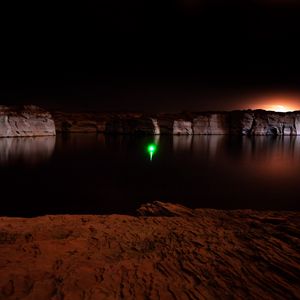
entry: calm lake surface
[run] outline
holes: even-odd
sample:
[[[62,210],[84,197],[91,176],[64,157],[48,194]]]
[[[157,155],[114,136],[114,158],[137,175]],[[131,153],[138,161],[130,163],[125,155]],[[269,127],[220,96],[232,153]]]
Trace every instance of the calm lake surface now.
[[[156,200],[179,203],[192,207],[204,207],[226,209],[300,210],[300,137],[255,137],[205,136],[158,136],[154,137],[110,136],[91,134],[72,134],[67,136],[28,138],[0,138],[0,164],[1,198],[0,215],[19,216],[30,216],[61,213],[102,213],[132,213],[143,203]],[[156,143],[158,147],[151,162],[146,149],[148,143]]]

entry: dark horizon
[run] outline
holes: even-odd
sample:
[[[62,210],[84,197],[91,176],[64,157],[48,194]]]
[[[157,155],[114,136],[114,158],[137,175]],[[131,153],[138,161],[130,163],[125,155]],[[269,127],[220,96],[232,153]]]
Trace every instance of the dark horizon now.
[[[298,38],[300,34],[300,27],[297,22],[300,11],[300,5],[295,1],[225,1],[181,1],[167,3],[136,1],[125,2],[119,1],[100,3],[91,1],[81,6],[63,4],[59,6],[42,4],[38,7],[26,3],[18,7],[7,4],[4,10],[6,14],[2,21],[4,34],[2,39],[3,49],[0,83],[1,104],[33,103],[49,109],[113,111],[118,110],[156,112],[160,111],[205,110],[226,110],[250,108],[260,108],[261,99],[273,97],[278,102],[292,101],[294,106],[300,109],[300,68]]]

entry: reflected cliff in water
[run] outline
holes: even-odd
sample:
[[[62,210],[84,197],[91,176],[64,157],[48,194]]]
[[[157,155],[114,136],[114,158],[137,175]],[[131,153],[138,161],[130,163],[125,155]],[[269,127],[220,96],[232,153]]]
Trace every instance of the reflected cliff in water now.
[[[9,138],[0,138],[0,165],[10,165],[21,164],[33,166],[44,162],[50,159],[54,151],[55,147],[56,138],[53,136],[48,136],[44,137],[31,137]]]
[[[298,199],[300,194],[300,137],[282,137],[258,136],[254,137],[222,136],[137,136],[124,135],[114,136],[96,134],[71,134],[54,137],[0,139],[0,176],[2,197],[7,196],[10,200],[3,203],[0,209],[0,215],[21,215],[26,216],[61,213],[89,213],[93,214],[128,213],[135,213],[137,207],[144,203],[156,200],[177,203],[192,207],[206,207],[220,209],[241,209],[300,210],[300,203]],[[157,144],[157,150],[151,162],[146,146],[152,143]]]
[[[267,137],[245,138],[243,140],[240,153],[238,160],[242,162],[259,175],[259,174],[272,177],[280,176],[281,177],[287,177],[292,176],[299,171],[300,163],[300,137]]]
[[[282,137],[261,136],[251,137],[242,137],[219,135],[213,136],[173,136],[173,150],[176,155],[182,155],[187,154],[195,160],[201,160],[204,158],[211,161],[220,162],[224,164],[237,164],[241,167],[252,169],[266,173],[270,171],[270,176],[275,176],[274,172],[293,171],[299,170],[300,162],[300,136]]]

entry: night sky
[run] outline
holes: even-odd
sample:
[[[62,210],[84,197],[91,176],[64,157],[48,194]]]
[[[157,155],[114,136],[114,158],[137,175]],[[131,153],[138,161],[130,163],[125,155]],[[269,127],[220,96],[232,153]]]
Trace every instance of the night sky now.
[[[0,90],[1,104],[35,103],[50,109],[107,111],[112,110],[143,111],[222,110],[252,107],[264,97],[282,97],[283,101],[290,97],[300,109],[300,50],[298,46],[300,34],[300,1],[284,0],[235,0],[219,1],[215,0],[133,1],[107,1],[84,1],[80,4],[59,2],[32,4],[25,2],[20,5],[12,2],[1,7],[1,77]]]

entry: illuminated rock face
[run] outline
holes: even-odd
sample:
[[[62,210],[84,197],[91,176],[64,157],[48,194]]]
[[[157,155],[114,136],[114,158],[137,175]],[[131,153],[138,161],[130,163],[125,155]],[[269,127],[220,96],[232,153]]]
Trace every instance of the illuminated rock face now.
[[[221,134],[219,135],[227,134],[229,133],[228,122],[228,114],[224,113],[205,113],[201,114],[200,112],[193,120],[193,134],[217,135]]]
[[[12,107],[0,106],[0,137],[14,137],[37,136],[52,136],[56,134],[55,125],[53,120],[51,114],[44,110],[38,107],[31,105],[26,106],[18,107]]]
[[[192,135],[193,133],[192,122],[179,119],[180,120],[175,120],[173,124],[173,134],[178,135]]]
[[[160,133],[160,129],[158,124],[158,120],[153,118],[151,118],[153,125],[154,129],[154,133],[155,135],[159,135]]]
[[[300,135],[300,113],[296,112],[287,113],[275,112],[271,112],[260,110],[253,111],[248,110],[246,111],[237,111],[213,113],[196,113],[191,116],[184,118],[180,115],[169,116],[158,123],[161,127],[161,133],[195,135],[225,135],[229,134],[236,135]],[[173,123],[173,132],[171,129]]]
[[[236,135],[300,135],[300,112],[289,112],[285,113],[260,110],[246,110],[242,111],[220,112],[207,112],[176,114],[159,114],[150,116],[139,113],[64,113],[58,112],[54,113],[54,117],[56,125],[56,130],[62,132],[102,132],[110,134],[144,134],[157,135],[161,134],[176,135],[225,135],[229,134]]]
[[[236,135],[283,135],[287,136],[296,135],[300,135],[300,112],[289,112],[285,113],[260,110],[250,111],[252,110],[213,113],[205,112],[185,114],[163,114],[150,116],[139,113],[69,113],[55,112],[53,119],[50,113],[36,106],[29,105],[20,107],[12,107],[0,106],[0,137],[33,136],[50,136],[55,135],[56,131],[61,132],[99,132],[111,134],[144,134],[157,135],[161,134],[178,135],[225,135],[229,134]]]
[[[300,132],[300,114],[297,114],[295,117],[295,126],[296,132],[299,136]]]
[[[200,115],[195,118],[194,117],[193,124],[193,133],[196,134],[210,134],[210,127],[209,116],[207,115]]]
[[[269,112],[261,110],[256,111],[236,112],[230,112],[231,124],[231,134],[254,135],[296,135],[300,135],[300,125],[298,120],[297,113],[289,113]]]
[[[253,122],[253,127],[251,133],[251,134],[256,135],[282,135],[284,130],[284,116],[283,116],[276,114],[264,113],[260,112],[255,114],[255,118]]]

